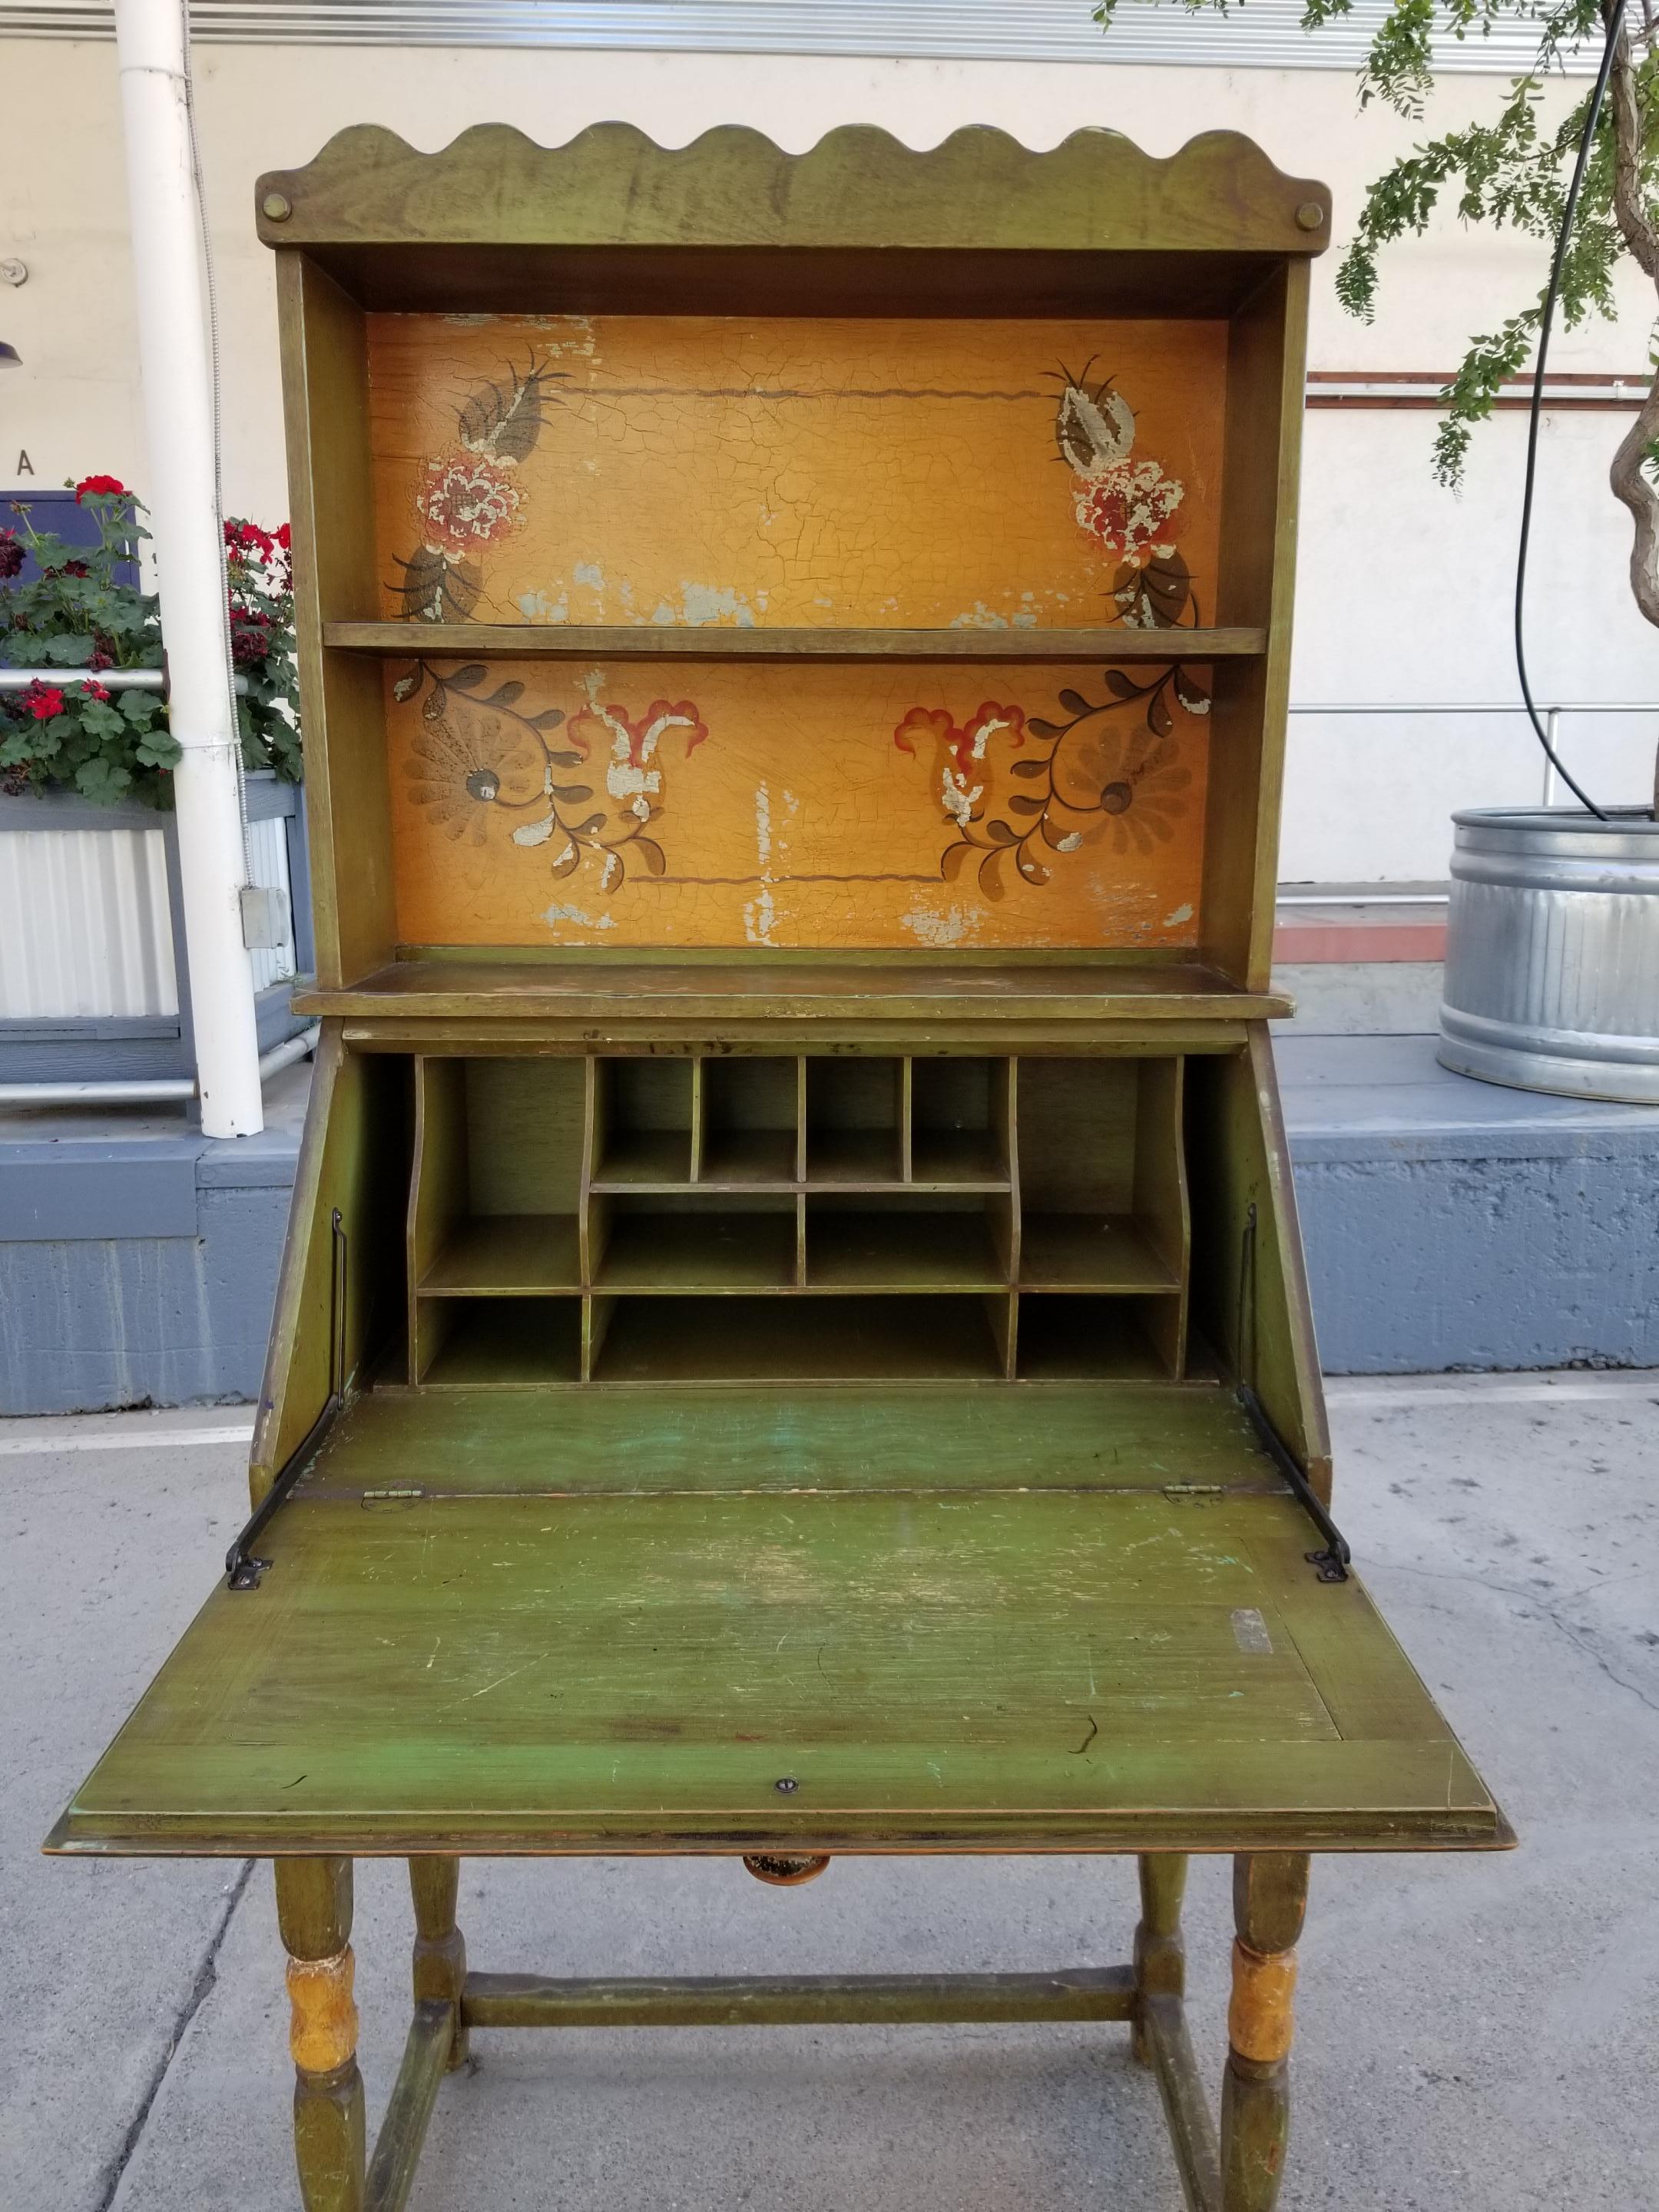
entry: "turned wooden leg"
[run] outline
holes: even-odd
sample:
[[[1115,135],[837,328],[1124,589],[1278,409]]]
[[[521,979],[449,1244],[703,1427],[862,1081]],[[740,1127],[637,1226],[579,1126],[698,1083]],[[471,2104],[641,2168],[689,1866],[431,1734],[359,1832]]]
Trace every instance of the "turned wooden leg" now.
[[[1234,1876],[1235,1942],[1229,2022],[1230,2050],[1223,2087],[1221,2130],[1223,2212],[1271,2212],[1277,2200],[1286,2147],[1289,2111],[1289,2054],[1292,2039],[1295,1952],[1305,1911],[1309,1870],[1306,1853],[1260,1853],[1236,1857]]]
[[[456,1925],[459,1862],[455,1856],[418,1856],[408,1861],[417,1928],[412,1958],[415,2001],[436,2000],[451,2005],[453,2019],[447,2066],[453,2071],[465,2063],[468,2056],[467,2039],[459,2008],[466,1970],[465,1942]]]
[[[351,1862],[343,1857],[313,1856],[276,1861],[276,1885],[280,1929],[289,1957],[287,1978],[291,2005],[290,2045],[296,2069],[294,2106],[295,2141],[301,2197],[307,2212],[363,2212],[366,2158],[363,2087],[356,2058],[358,2017],[353,1998],[354,1959],[349,1945],[353,1891]]]
[[[1185,1956],[1181,1931],[1181,1912],[1188,1871],[1188,1857],[1183,1854],[1146,1854],[1138,1860],[1142,1915],[1135,1933],[1133,1952],[1137,1998],[1165,1994],[1179,1996],[1184,1994]],[[1144,2064],[1151,2061],[1138,2011],[1132,2030],[1133,2057]]]

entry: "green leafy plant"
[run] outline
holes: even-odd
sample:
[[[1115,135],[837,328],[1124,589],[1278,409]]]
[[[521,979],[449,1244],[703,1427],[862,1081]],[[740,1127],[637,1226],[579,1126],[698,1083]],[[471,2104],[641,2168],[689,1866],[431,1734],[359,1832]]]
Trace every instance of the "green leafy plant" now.
[[[1589,112],[1589,90],[1553,125],[1540,116],[1547,84],[1572,57],[1599,57],[1617,15],[1616,0],[1391,0],[1359,72],[1360,105],[1382,102],[1410,124],[1420,122],[1435,80],[1434,38],[1478,39],[1502,23],[1524,22],[1539,40],[1533,69],[1510,83],[1491,117],[1414,145],[1368,187],[1355,234],[1336,275],[1337,296],[1349,312],[1369,321],[1374,313],[1382,248],[1425,230],[1443,204],[1465,223],[1511,228],[1552,246],[1561,225],[1573,163]],[[1614,271],[1627,258],[1659,289],[1659,21],[1650,0],[1620,21],[1607,97],[1597,121],[1575,226],[1563,265],[1558,313],[1567,329],[1615,313]],[[1473,428],[1490,416],[1504,385],[1531,361],[1541,322],[1546,288],[1492,330],[1475,336],[1443,394],[1447,410],[1434,445],[1434,471],[1449,486],[1460,483]],[[1629,571],[1632,592],[1644,618],[1659,626],[1659,349],[1650,344],[1650,389],[1610,466],[1610,486],[1634,523]],[[1352,12],[1352,0],[1304,0],[1302,25],[1310,34]],[[1244,0],[1180,0],[1189,12],[1227,11]],[[1095,20],[1109,28],[1123,0],[1097,0]]]
[[[0,691],[0,790],[10,795],[66,787],[102,804],[131,797],[163,808],[172,805],[171,773],[180,755],[161,690],[114,687],[100,680],[108,671],[161,667],[163,649],[157,599],[118,575],[136,563],[145,531],[139,501],[112,477],[93,476],[76,485],[76,503],[96,518],[98,544],[79,547],[27,526],[0,532],[0,666],[85,671],[74,683],[37,680],[21,690]],[[226,523],[228,610],[233,662],[246,683],[238,709],[244,763],[297,781],[302,769],[295,672],[289,536],[239,520]],[[28,555],[38,564],[38,577],[19,580]]]

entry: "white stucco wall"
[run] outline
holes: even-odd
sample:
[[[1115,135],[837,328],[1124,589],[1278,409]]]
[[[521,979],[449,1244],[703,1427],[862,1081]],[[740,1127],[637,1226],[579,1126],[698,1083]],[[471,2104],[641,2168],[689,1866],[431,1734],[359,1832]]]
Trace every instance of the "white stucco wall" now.
[[[1416,135],[1388,113],[1359,111],[1346,73],[558,52],[210,46],[198,49],[198,93],[223,338],[228,502],[270,523],[286,514],[271,262],[252,230],[252,184],[261,169],[302,163],[339,127],[374,120],[431,149],[475,122],[502,119],[551,144],[594,121],[619,117],[675,145],[720,122],[749,123],[797,150],[842,122],[876,122],[919,148],[965,123],[994,122],[1035,148],[1090,124],[1115,126],[1158,154],[1213,126],[1247,131],[1288,172],[1322,178],[1335,192],[1337,246],[1316,267],[1310,366],[1340,371],[1447,369],[1471,331],[1489,327],[1541,284],[1545,256],[1535,244],[1443,225],[1389,258],[1378,320],[1363,326],[1340,313],[1332,287],[1340,249],[1366,181]],[[1315,410],[1308,423],[1293,696],[1304,702],[1516,699],[1508,626],[1525,418],[1507,413],[1478,435],[1466,491],[1451,498],[1428,475],[1431,413]],[[145,479],[113,46],[0,40],[0,98],[8,148],[0,252],[27,262],[27,284],[0,294],[0,332],[25,362],[0,377],[0,490],[106,470],[142,487]],[[1519,721],[1299,717],[1293,724],[1282,872],[1287,880],[1390,879],[1443,874],[1450,807],[1537,797],[1541,764]],[[1531,629],[1534,691],[1553,699],[1659,702],[1659,640],[1633,611],[1624,580],[1628,529],[1605,488],[1606,463],[1629,417],[1581,412],[1551,417],[1543,445]],[[1649,777],[1658,713],[1644,720],[1569,723],[1564,749],[1608,799],[1640,798]],[[1622,323],[1558,337],[1553,368],[1634,372],[1644,360],[1651,305],[1632,283]],[[1497,80],[1450,77],[1425,127],[1439,130],[1491,105]],[[35,477],[15,475],[19,451],[27,450]]]

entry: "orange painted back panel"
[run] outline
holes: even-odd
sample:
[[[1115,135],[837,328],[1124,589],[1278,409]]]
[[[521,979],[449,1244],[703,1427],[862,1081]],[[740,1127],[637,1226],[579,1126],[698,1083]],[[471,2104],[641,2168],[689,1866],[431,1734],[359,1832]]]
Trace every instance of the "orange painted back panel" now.
[[[695,663],[586,668],[538,661],[428,665],[388,673],[388,709],[399,937],[406,944],[830,947],[1190,946],[1197,941],[1208,671],[1138,665],[1129,670]]]
[[[1226,330],[1223,324],[680,318],[374,317],[368,319],[378,533],[386,611],[494,623],[1086,627],[1118,616],[1112,592],[1125,562],[1175,547],[1193,580],[1186,620],[1213,620]]]
[[[983,629],[1200,623],[1213,617],[1226,331],[1219,324],[383,316],[369,319],[379,542],[386,614],[474,623]],[[1197,942],[1208,672],[905,663],[444,664],[388,675],[399,935],[405,944],[888,947],[1184,947]]]

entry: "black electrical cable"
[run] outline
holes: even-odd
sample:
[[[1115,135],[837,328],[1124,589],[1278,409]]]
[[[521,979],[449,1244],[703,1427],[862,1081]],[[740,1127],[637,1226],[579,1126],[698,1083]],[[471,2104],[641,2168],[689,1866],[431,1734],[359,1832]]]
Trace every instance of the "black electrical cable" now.
[[[1606,46],[1589,106],[1556,245],[1541,319],[1530,407],[1526,468],[1516,566],[1514,626],[1516,659],[1522,692],[1534,734],[1551,765],[1583,805],[1600,821],[1608,817],[1580,787],[1557,755],[1537,710],[1529,685],[1524,647],[1524,598],[1536,468],[1537,447],[1549,341],[1567,248],[1570,242],[1586,169],[1623,26],[1626,0],[1615,0],[1607,27]]]

